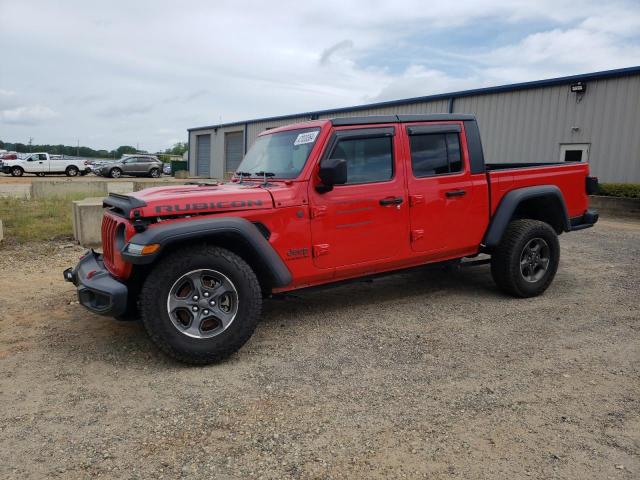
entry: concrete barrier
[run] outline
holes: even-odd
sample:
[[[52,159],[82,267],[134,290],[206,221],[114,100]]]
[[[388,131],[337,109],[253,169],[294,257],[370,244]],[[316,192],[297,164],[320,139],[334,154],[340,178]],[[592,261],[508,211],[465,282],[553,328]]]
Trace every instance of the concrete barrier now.
[[[0,242],[2,242],[4,238],[3,229],[3,224],[1,219],[0,222]]]
[[[99,245],[101,242],[101,227],[103,212],[102,203],[104,198],[99,197],[95,198],[88,198],[72,202],[72,215],[73,231],[74,237],[79,244],[86,247]]]
[[[121,182],[107,182],[107,193],[116,193],[123,194],[130,193],[134,191],[134,182],[129,181]]]
[[[88,197],[93,197],[106,196],[108,192],[107,182],[101,181],[83,181],[79,179],[70,179],[44,180],[34,179],[31,186],[31,198],[38,199],[60,197],[66,197],[76,195],[85,195]]]
[[[163,180],[141,181],[133,181],[133,191],[136,192],[147,188],[162,187],[171,186],[182,185],[186,182],[184,180],[167,179]]]
[[[598,196],[589,196],[589,207],[598,211],[601,216],[623,217],[640,219],[640,199],[622,198],[616,197]]]
[[[4,197],[25,198],[27,199],[31,198],[31,185],[27,184],[0,184],[0,197]]]

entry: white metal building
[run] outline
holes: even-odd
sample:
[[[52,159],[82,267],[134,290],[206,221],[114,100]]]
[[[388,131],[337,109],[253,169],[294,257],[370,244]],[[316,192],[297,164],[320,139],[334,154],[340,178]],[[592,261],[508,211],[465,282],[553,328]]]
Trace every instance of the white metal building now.
[[[502,86],[463,91],[343,108],[303,113],[199,127],[189,129],[189,168],[192,175],[222,179],[228,172],[234,172],[244,154],[260,132],[275,127],[307,120],[362,115],[437,113],[471,113],[477,116],[487,162],[525,162],[590,161],[592,174],[598,176],[601,182],[640,182],[640,66]]]

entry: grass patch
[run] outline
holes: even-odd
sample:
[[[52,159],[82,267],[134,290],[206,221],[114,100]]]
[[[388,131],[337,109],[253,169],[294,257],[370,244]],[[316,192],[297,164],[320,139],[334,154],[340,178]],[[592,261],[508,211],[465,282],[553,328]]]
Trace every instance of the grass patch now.
[[[7,198],[0,198],[0,218],[3,223],[5,241],[21,243],[32,241],[40,241],[61,238],[71,238],[73,234],[72,225],[72,201],[84,198],[87,195],[81,194],[66,197],[41,199]]]
[[[601,183],[599,187],[598,195],[616,197],[640,199],[640,184],[628,183]]]

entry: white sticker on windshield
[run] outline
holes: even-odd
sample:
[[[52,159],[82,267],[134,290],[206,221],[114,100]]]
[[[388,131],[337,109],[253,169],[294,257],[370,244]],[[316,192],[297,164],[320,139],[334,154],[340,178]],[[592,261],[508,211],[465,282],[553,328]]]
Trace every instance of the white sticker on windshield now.
[[[315,140],[319,132],[317,131],[311,131],[313,132],[308,132],[299,134],[294,142],[294,146],[296,146],[309,143],[313,143]]]

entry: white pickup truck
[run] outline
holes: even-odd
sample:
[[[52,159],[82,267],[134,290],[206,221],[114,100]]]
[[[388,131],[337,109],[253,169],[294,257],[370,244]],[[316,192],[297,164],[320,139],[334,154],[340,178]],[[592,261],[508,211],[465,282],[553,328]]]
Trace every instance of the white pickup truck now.
[[[38,152],[32,153],[23,159],[6,159],[0,160],[0,168],[3,173],[15,176],[21,176],[26,173],[30,173],[40,176],[44,176],[47,174],[65,174],[71,177],[88,174],[90,170],[87,161],[61,158],[57,156],[52,157],[47,153]]]

